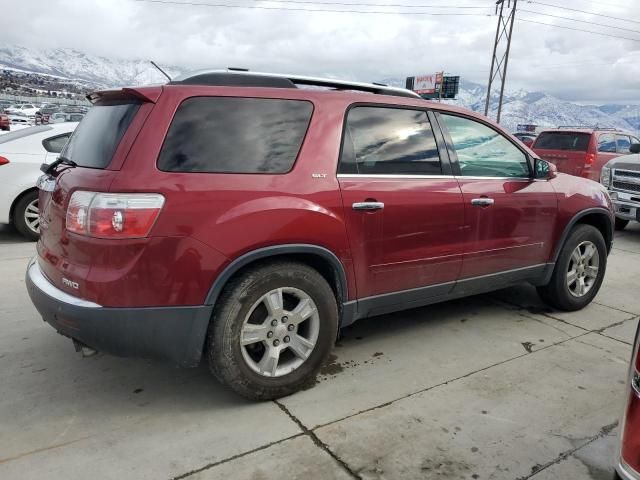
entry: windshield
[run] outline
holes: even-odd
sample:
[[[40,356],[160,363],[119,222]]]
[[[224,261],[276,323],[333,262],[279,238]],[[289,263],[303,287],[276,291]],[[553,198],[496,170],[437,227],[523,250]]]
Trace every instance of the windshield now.
[[[99,102],[88,111],[74,132],[61,155],[75,162],[78,166],[103,169],[108,166],[119,143],[138,110],[140,103],[129,101],[122,101]]]
[[[6,143],[11,141],[30,136],[31,135],[49,130],[52,130],[52,127],[44,125],[40,125],[4,134],[0,136],[0,144]]]
[[[586,152],[588,148],[589,141],[591,135],[587,133],[565,132],[542,132],[539,136],[534,146],[535,149],[562,150]]]

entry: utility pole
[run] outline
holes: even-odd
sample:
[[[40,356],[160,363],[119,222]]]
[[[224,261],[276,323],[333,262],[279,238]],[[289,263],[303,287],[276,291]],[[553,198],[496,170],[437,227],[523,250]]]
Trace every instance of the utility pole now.
[[[496,81],[497,76],[501,81],[496,122],[500,122],[507,71],[512,36],[517,4],[517,0],[498,0],[496,2],[496,14],[499,14],[498,22],[492,56],[492,60],[486,98],[485,109],[485,115],[488,115],[493,85]],[[500,49],[503,52],[499,59],[499,47],[506,43],[506,48]],[[507,5],[507,12],[505,12],[505,2]],[[514,5],[511,7],[511,1]]]

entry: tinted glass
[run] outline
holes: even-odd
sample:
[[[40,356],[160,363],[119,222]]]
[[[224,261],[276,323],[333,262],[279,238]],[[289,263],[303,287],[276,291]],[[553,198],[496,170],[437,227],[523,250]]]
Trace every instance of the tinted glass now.
[[[448,115],[441,115],[455,148],[462,176],[529,177],[529,168],[526,155],[504,136],[493,129],[476,121],[460,117]]]
[[[43,140],[43,145],[46,150],[51,153],[60,153],[66,144],[69,138],[70,134],[67,134],[53,137]]]
[[[441,174],[440,159],[431,126],[425,111],[377,107],[355,107],[349,111],[347,119],[339,172],[344,173],[373,174]]]
[[[612,134],[600,134],[598,141],[598,152],[604,152],[606,153],[611,152],[616,153],[616,145],[615,136]]]
[[[108,166],[119,143],[139,108],[139,103],[113,101],[109,102],[97,103],[82,120],[73,133],[62,153],[64,157],[76,162],[79,166],[93,168],[104,168]]]
[[[196,97],[185,100],[178,109],[170,127],[158,160],[158,168],[166,171],[225,173],[287,173],[292,167],[298,154],[310,120],[313,108],[310,102],[293,100],[214,97]]]
[[[620,153],[626,154],[630,153],[630,147],[631,143],[629,137],[627,136],[620,135],[616,135],[617,145],[617,152]]]
[[[586,152],[587,150],[590,138],[590,134],[586,133],[564,132],[543,132],[538,137],[534,145],[535,149],[561,150]]]
[[[15,131],[0,135],[0,144],[9,142],[18,139],[22,138],[27,137],[34,134],[43,132],[48,130],[52,130],[52,127],[44,125],[35,126]]]

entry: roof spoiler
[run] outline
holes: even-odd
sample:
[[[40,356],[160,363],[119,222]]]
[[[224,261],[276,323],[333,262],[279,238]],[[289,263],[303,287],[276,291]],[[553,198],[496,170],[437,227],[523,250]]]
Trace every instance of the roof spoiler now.
[[[94,104],[99,100],[120,100],[133,99],[147,103],[156,103],[162,91],[162,86],[152,86],[150,87],[141,87],[137,88],[129,87],[125,87],[120,89],[110,90],[105,90],[89,93],[86,97],[88,101]]]

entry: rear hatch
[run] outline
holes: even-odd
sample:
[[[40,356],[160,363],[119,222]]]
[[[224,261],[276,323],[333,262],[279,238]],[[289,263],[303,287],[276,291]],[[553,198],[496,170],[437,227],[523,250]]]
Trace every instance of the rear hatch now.
[[[65,161],[48,170],[39,180],[39,203],[41,212],[40,239],[37,246],[41,270],[55,286],[73,295],[96,302],[96,294],[89,280],[92,264],[104,254],[103,243],[109,241],[68,231],[67,218],[70,200],[76,191],[97,192],[107,192],[123,163],[127,153],[153,105],[153,99],[135,90],[125,89],[93,94],[91,100],[94,105],[80,123],[59,157]]]
[[[587,132],[565,131],[549,131],[540,133],[531,148],[542,158],[556,165],[559,172],[580,176],[585,165],[588,161],[591,134]]]

